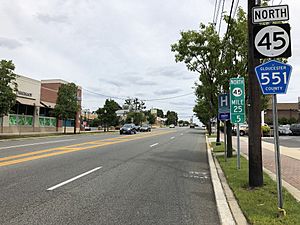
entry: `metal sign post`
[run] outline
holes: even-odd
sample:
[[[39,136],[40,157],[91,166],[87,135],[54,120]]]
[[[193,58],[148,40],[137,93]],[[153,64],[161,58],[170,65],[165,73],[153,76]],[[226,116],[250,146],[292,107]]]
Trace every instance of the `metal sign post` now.
[[[240,134],[239,123],[237,123],[237,169],[240,169],[241,168],[240,163]]]
[[[224,123],[224,146],[225,144],[224,153],[224,157],[226,163],[227,160],[227,133],[226,128],[227,130],[226,125],[226,120]]]
[[[272,98],[273,110],[273,116],[274,134],[274,139],[275,157],[276,168],[277,186],[278,203],[278,207],[280,210],[283,209],[283,202],[282,189],[281,170],[280,150],[279,142],[278,127],[278,120],[277,101],[277,96],[275,93]]]

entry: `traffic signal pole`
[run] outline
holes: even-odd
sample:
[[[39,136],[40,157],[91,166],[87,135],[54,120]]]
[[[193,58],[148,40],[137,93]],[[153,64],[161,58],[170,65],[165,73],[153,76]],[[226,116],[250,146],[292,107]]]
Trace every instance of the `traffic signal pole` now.
[[[249,168],[249,187],[258,187],[263,185],[262,155],[261,132],[261,91],[255,72],[255,67],[259,65],[259,59],[255,59],[254,56],[253,28],[254,26],[252,22],[252,7],[262,4],[260,0],[248,0],[248,110],[249,132],[248,146]]]

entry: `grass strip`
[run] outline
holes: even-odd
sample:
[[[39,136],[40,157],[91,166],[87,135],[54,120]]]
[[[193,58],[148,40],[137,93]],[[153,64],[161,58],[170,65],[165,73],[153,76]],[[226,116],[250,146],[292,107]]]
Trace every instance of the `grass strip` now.
[[[224,152],[224,148],[225,148],[224,142],[221,142],[220,145],[216,145],[216,142],[212,142],[211,145],[212,149],[213,147],[213,152]]]
[[[257,188],[249,188],[248,183],[248,162],[245,158],[241,157],[241,170],[236,170],[236,157],[228,158],[226,163],[223,156],[216,156],[223,170],[229,185],[233,191],[236,198],[245,216],[250,224],[259,225],[293,225],[300,224],[300,203],[287,191],[283,189],[284,208],[287,214],[285,217],[277,217],[277,192],[276,183],[264,172],[264,186]]]

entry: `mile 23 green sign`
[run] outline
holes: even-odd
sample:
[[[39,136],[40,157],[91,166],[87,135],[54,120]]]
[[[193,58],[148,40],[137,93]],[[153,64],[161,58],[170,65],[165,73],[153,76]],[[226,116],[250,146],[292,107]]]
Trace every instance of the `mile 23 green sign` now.
[[[245,121],[245,87],[244,78],[231,78],[230,81],[230,108],[231,122],[234,123],[244,123]]]

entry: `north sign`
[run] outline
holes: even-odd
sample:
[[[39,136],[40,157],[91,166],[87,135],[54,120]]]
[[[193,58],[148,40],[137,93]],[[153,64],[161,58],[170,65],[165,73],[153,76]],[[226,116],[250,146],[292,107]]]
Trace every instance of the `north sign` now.
[[[291,56],[291,52],[290,29],[290,24],[274,24],[270,25],[255,26],[253,31],[254,33],[254,58],[271,58],[282,57],[286,58]]]
[[[244,78],[231,78],[230,81],[230,110],[231,122],[234,123],[244,123],[245,121],[245,85]]]
[[[262,64],[256,67],[255,70],[257,77],[258,80],[263,94],[284,94],[288,91],[287,90],[292,69],[292,67],[288,64],[286,64],[278,61],[272,60],[270,61]]]
[[[252,8],[252,21],[254,24],[257,23],[271,22],[280,21],[284,21],[289,20],[289,10],[288,5],[277,5],[277,6],[257,7]]]

